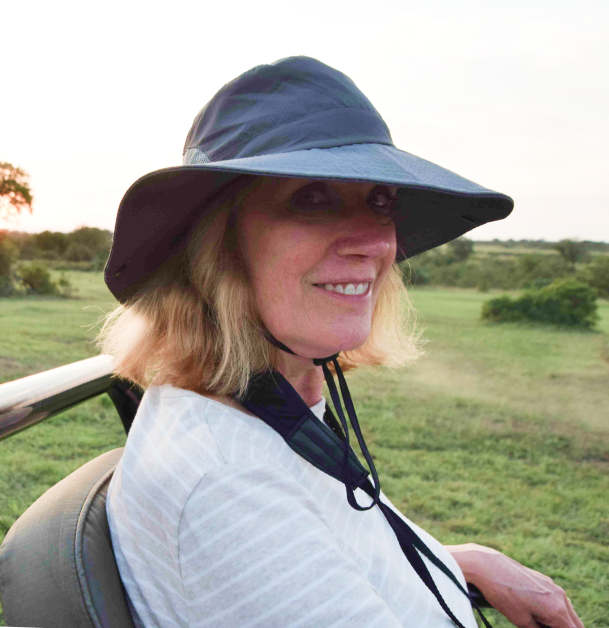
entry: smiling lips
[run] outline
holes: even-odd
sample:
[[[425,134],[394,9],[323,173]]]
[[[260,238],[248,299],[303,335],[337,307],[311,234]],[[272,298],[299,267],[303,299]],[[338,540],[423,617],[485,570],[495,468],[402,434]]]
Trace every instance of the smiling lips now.
[[[348,283],[326,284],[314,284],[318,287],[327,291],[334,292],[346,295],[362,295],[368,292],[370,284],[369,282],[365,282],[361,283]]]

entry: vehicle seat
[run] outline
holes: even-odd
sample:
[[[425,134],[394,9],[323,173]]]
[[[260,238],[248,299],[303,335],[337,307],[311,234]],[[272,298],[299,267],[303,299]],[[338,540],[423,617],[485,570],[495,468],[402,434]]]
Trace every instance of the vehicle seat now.
[[[108,452],[87,463],[47,491],[16,521],[9,531],[0,549],[0,593],[7,626],[28,626],[46,628],[134,628],[113,552],[105,507],[107,490],[114,470],[123,453],[123,447]]]

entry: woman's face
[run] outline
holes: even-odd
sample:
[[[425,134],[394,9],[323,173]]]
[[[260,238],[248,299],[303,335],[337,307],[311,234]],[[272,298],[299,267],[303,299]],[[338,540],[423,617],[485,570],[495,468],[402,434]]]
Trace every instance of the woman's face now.
[[[372,316],[379,290],[395,259],[396,251],[395,230],[391,214],[397,188],[368,183],[261,178],[248,190],[237,219],[239,245],[244,257],[261,319],[272,335],[304,358],[324,357],[340,351],[355,349],[365,342],[370,332]]]

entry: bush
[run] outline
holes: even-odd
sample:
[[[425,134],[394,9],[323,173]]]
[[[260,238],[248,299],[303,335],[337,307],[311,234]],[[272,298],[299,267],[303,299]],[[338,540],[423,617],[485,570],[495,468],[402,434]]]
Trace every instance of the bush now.
[[[460,237],[448,243],[447,247],[452,261],[460,262],[465,261],[474,253],[474,242],[464,237]]]
[[[15,260],[15,252],[9,241],[0,240],[0,277],[11,277],[12,267]]]
[[[11,296],[16,292],[13,277],[13,267],[16,252],[15,248],[10,241],[4,239],[0,241],[0,297]]]
[[[586,243],[565,239],[553,245],[553,247],[566,261],[572,265],[580,261],[586,261],[588,258],[587,248],[585,244]]]
[[[522,288],[540,288],[549,285],[555,280],[563,278],[567,276],[573,272],[573,266],[563,258],[557,255],[531,254],[528,254],[517,257],[516,264],[517,285],[513,287]]]
[[[96,253],[96,255],[93,261],[93,266],[94,270],[99,271],[104,271],[109,255],[109,253],[105,251],[101,251]]]
[[[49,269],[43,264],[39,262],[32,262],[28,264],[23,264],[19,267],[18,276],[27,294],[53,296],[61,296],[67,298],[71,297],[73,292],[73,286],[66,277],[62,275],[57,283],[53,281]]]
[[[597,307],[595,290],[580,282],[566,279],[556,281],[546,287],[536,290],[529,290],[516,300],[507,296],[489,300],[482,307],[482,319],[494,322],[504,322],[531,321],[589,328],[593,326],[598,318],[596,311]]]
[[[0,297],[8,297],[12,296],[16,293],[16,289],[13,282],[7,277],[0,276]]]
[[[578,278],[597,290],[598,296],[602,298],[609,299],[609,255],[603,255],[597,257],[589,264],[580,271]]]
[[[60,292],[62,296],[66,298],[70,298],[73,293],[73,287],[70,281],[62,274],[58,282],[58,287]]]
[[[47,295],[59,295],[59,289],[56,283],[52,281],[50,271],[42,264],[37,262],[33,262],[28,264],[22,264],[19,269],[18,274],[20,280],[28,294]]]

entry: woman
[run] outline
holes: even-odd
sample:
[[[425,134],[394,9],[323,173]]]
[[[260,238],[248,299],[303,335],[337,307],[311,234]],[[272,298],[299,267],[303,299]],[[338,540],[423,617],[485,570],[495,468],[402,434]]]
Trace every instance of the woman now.
[[[416,337],[406,324],[407,300],[396,262],[453,239],[479,224],[507,216],[513,201],[395,148],[383,119],[348,77],[311,58],[297,57],[253,69],[222,88],[196,119],[186,141],[183,166],[148,174],[133,185],[121,203],[105,281],[122,305],[111,315],[103,331],[104,350],[114,355],[117,373],[148,388],[109,489],[107,510],[116,556],[136,626],[408,626],[476,626],[464,582],[478,586],[490,602],[518,626],[582,626],[563,592],[544,576],[519,565],[498,552],[472,544],[446,548],[395,511],[380,489],[374,466],[361,435],[342,372],[363,365],[404,365],[417,357]],[[331,371],[338,376],[346,408],[372,474],[373,483],[346,447],[348,428]],[[321,397],[324,378],[328,384],[341,425]]]

